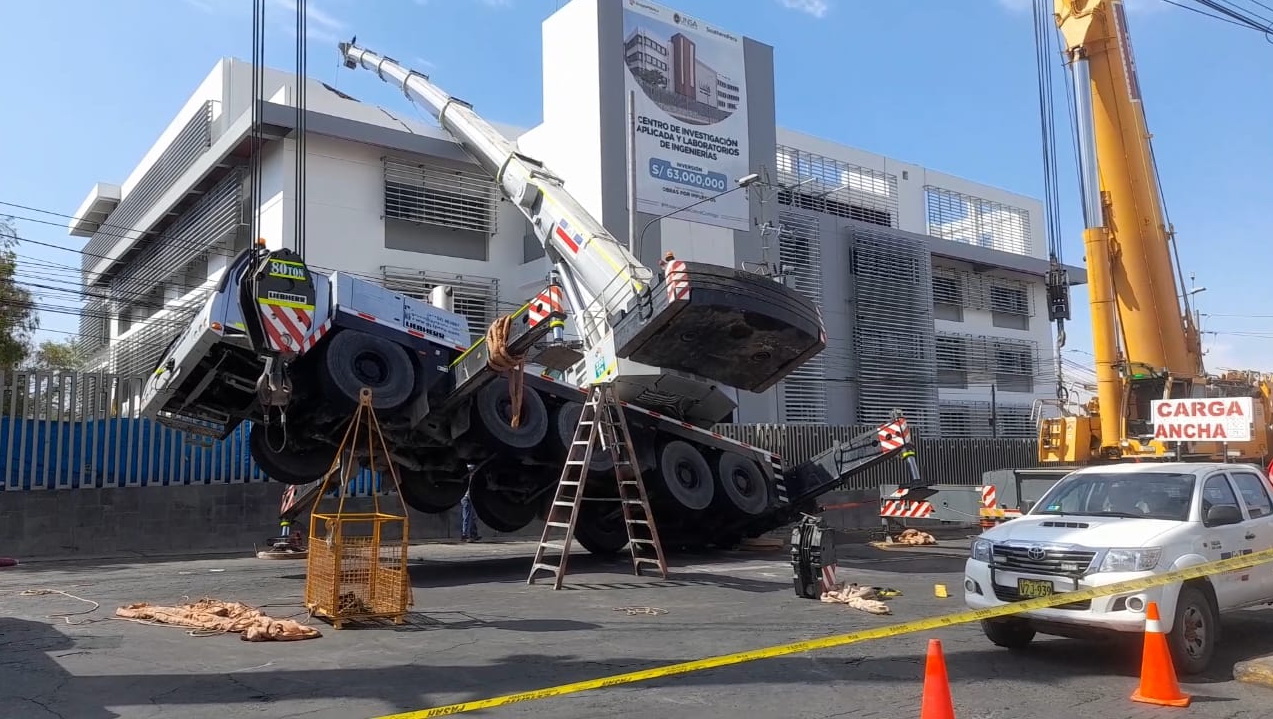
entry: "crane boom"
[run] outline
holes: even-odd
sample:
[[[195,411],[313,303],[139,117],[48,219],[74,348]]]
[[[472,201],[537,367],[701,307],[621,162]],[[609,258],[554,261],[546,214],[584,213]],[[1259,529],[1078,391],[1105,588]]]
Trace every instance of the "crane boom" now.
[[[427,109],[495,181],[503,194],[525,216],[555,267],[589,354],[575,369],[584,381],[604,381],[617,372],[617,358],[701,377],[705,385],[718,383],[757,393],[768,389],[826,347],[826,333],[817,305],[797,291],[758,273],[677,259],[669,251],[660,274],[646,267],[564,188],[564,182],[541,162],[526,155],[464,102],[450,95],[424,75],[350,41],[338,44],[345,66],[372,70],[384,81],[400,87],[411,100]]]
[[[1204,371],[1200,337],[1173,253],[1174,232],[1165,211],[1131,43],[1123,0],[1053,0],[1055,21],[1072,76],[1089,292],[1098,396],[1088,409],[1097,417],[1045,419],[1040,426],[1040,457],[1045,461],[1115,460],[1128,456],[1163,456],[1169,454],[1164,442],[1155,439],[1152,400],[1202,397],[1216,391],[1256,397],[1257,419],[1270,410],[1254,385],[1239,388],[1214,382]],[[1236,450],[1241,457],[1258,460],[1268,452],[1269,433],[1264,419],[1258,419],[1251,443],[1193,442],[1182,454],[1209,456]]]

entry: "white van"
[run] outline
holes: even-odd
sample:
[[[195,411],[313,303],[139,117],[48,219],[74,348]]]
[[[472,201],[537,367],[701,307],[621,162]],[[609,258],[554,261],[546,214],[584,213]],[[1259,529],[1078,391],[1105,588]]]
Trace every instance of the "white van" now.
[[[998,525],[974,539],[964,575],[965,604],[974,609],[1001,606],[1018,600],[1078,589],[1101,586],[1273,547],[1273,489],[1261,468],[1249,464],[1172,462],[1168,463],[1130,463],[1085,467],[1063,477],[1023,516]],[[1239,571],[985,621],[982,630],[993,643],[1008,648],[1024,647],[1039,633],[1077,638],[1110,632],[1143,633],[1147,602],[1157,602],[1177,672],[1194,675],[1206,669],[1219,636],[1218,614],[1254,605],[1273,603],[1273,565],[1266,564]]]

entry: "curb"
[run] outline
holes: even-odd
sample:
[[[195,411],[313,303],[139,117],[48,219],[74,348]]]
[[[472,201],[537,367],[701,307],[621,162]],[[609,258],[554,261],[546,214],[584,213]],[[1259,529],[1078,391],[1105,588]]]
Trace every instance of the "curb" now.
[[[1235,680],[1250,684],[1260,685],[1273,688],[1273,655],[1268,655],[1238,662],[1234,666],[1233,673]]]

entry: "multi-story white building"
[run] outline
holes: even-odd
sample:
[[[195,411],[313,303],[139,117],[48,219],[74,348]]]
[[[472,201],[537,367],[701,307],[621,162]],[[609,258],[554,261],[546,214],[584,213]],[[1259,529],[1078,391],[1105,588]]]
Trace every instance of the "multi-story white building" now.
[[[739,396],[735,422],[867,423],[880,421],[897,406],[926,432],[958,436],[989,434],[993,386],[1000,435],[1028,434],[1031,403],[1053,394],[1051,333],[1046,315],[1044,275],[1048,268],[1042,205],[1031,198],[773,126],[772,48],[744,37],[745,59],[745,88],[692,57],[680,64],[710,84],[712,107],[749,113],[749,164],[766,179],[749,200],[754,229],[736,230],[673,218],[655,220],[636,252],[650,267],[671,247],[682,257],[741,267],[767,261],[782,264],[788,283],[817,300],[828,328],[828,349],[766,394]],[[80,333],[96,370],[144,375],[223,274],[230,259],[249,244],[250,212],[260,210],[260,234],[271,247],[294,246],[295,77],[267,68],[263,168],[258,208],[249,202],[251,64],[228,57],[218,62],[122,184],[95,184],[70,226],[70,234],[85,238],[83,283],[109,298],[86,305]],[[439,282],[457,287],[456,309],[469,317],[475,337],[496,317],[524,303],[547,278],[549,263],[525,220],[445,132],[309,80],[307,87],[306,261],[317,269],[349,271],[421,296]],[[584,44],[585,62],[568,52],[545,52],[545,122],[535,129],[496,126],[565,179],[569,190],[622,242],[628,236],[623,81],[624,66],[673,75],[679,66],[653,34],[624,31],[618,7],[592,0],[574,0],[544,22],[545,48],[578,46],[579,26],[600,27],[595,48]],[[596,99],[579,97],[590,78],[599,86]],[[1069,267],[1072,281],[1082,282],[1083,270]],[[637,213],[642,226],[658,216]]]

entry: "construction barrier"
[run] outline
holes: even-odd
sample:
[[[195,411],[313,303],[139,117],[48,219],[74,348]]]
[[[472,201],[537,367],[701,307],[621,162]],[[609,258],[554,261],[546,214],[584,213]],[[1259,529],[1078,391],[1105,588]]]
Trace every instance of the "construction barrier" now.
[[[1129,592],[1136,591],[1253,567],[1273,560],[1273,548],[1104,586],[1060,593],[1044,597],[1023,600],[996,607],[966,611],[849,633],[707,658],[508,695],[377,717],[374,719],[425,719],[538,700],[759,660],[925,631],[929,631]]]

